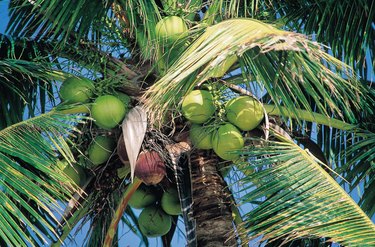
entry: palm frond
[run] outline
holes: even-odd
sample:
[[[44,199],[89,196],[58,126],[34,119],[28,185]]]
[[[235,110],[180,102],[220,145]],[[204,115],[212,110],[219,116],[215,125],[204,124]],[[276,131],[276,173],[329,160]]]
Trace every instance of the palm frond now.
[[[99,0],[93,1],[82,0],[76,1],[65,1],[63,5],[61,2],[48,0],[49,1],[41,0],[32,1],[24,0],[19,0],[11,2],[9,7],[10,11],[10,19],[7,30],[11,35],[16,35],[19,37],[35,37],[39,39],[46,37],[58,41],[60,46],[73,37],[75,41],[90,38],[94,40],[100,39],[101,22],[107,14],[112,5],[113,1],[103,1]]]
[[[365,212],[371,217],[375,214],[375,207],[374,203],[375,193],[374,189],[375,181],[374,183],[375,167],[375,133],[368,131],[358,131],[353,138],[348,139],[348,148],[341,153],[341,158],[344,165],[338,170],[345,173],[345,177],[351,184],[350,190],[353,190],[363,184],[364,191],[359,203]]]
[[[52,112],[10,126],[0,131],[0,160],[1,190],[2,206],[0,210],[1,226],[1,238],[9,245],[21,246],[27,244],[34,246],[42,245],[50,241],[45,237],[49,235],[56,237],[55,227],[58,223],[56,215],[62,214],[60,202],[66,202],[76,189],[66,181],[71,181],[56,164],[56,160],[61,156],[72,162],[74,159],[65,140],[74,128],[75,124],[83,120],[79,117],[67,116]]]
[[[27,111],[28,117],[32,117],[40,113],[44,113],[48,104],[54,104],[53,89],[54,91],[53,79],[61,78],[62,73],[52,70],[52,65],[46,55],[46,50],[37,43],[33,41],[25,39],[14,39],[0,34],[0,96],[2,102],[0,112],[0,129],[13,124],[19,122],[23,119],[25,111]]]
[[[375,188],[375,175],[373,171],[375,169],[372,169],[372,173],[369,176],[369,177],[368,181],[364,182],[366,183],[365,187],[364,192],[359,202],[359,205],[360,203],[362,209],[371,217],[373,217],[375,213],[375,205],[374,207],[375,196],[374,192]]]
[[[318,41],[328,45],[334,56],[348,64],[352,67],[364,78],[368,76],[375,63],[373,52],[374,48],[375,30],[373,26],[375,21],[375,5],[373,1],[360,0],[350,1],[349,0],[341,1],[301,0],[296,1],[290,0],[285,1],[275,0],[262,1],[253,0],[251,11],[253,18],[262,19],[276,23],[297,32],[312,35]]]
[[[374,50],[375,30],[373,26],[375,21],[375,4],[373,1],[359,0],[351,1],[347,0],[343,1],[327,1],[310,0],[306,1],[269,1],[276,2],[279,7],[277,11],[282,17],[280,20],[285,23],[298,32],[309,34],[313,34],[319,42],[329,45],[332,50],[335,57],[338,57],[357,70],[365,77],[370,68],[373,68],[375,63],[373,51]]]
[[[330,241],[337,242],[343,245],[352,246],[367,246],[375,244],[375,226],[368,217],[338,183],[322,169],[321,164],[308,150],[303,149],[293,142],[282,137],[275,133],[275,137],[281,141],[266,141],[264,146],[260,147],[248,146],[243,152],[250,161],[239,166],[244,173],[250,168],[258,170],[240,180],[240,184],[245,183],[244,188],[245,193],[242,197],[242,203],[250,203],[257,200],[262,202],[252,210],[245,214],[244,227],[244,234],[253,239],[260,238],[261,242],[271,242],[279,239],[283,239],[288,242],[303,237],[315,238],[326,237]],[[268,199],[262,200],[266,194]]]
[[[204,12],[203,22],[204,22],[210,25],[220,21],[232,18],[238,18],[240,17],[245,18],[249,18],[264,19],[263,13],[259,10],[264,9],[264,5],[268,5],[267,1],[252,0],[248,0],[244,1],[239,0],[221,1],[210,0],[205,2],[205,8],[208,8]]]
[[[207,28],[201,36],[195,40],[160,80],[147,90],[143,98],[149,111],[156,118],[165,112],[179,105],[183,96],[197,86],[216,76],[218,68],[224,67],[226,61],[236,55],[243,67],[242,73],[251,77],[247,80],[255,79],[255,83],[266,89],[276,107],[287,106],[289,113],[295,115],[298,120],[297,108],[311,111],[311,100],[315,103],[317,112],[330,116],[336,116],[352,122],[356,121],[356,114],[366,103],[360,101],[360,96],[364,94],[365,90],[353,75],[351,70],[341,62],[321,50],[319,45],[298,34],[278,30],[270,25],[251,19],[231,19]],[[345,76],[349,79],[344,80],[341,76]]]
[[[353,133],[360,127],[358,125],[349,124],[334,118],[321,114],[309,112],[305,110],[297,110],[299,118],[303,119],[303,121],[296,121],[292,119],[288,122],[285,122],[280,119],[281,114],[280,110],[271,105],[263,104],[270,118],[281,123],[280,124],[286,128],[297,142],[310,150],[315,156],[332,169],[339,167],[343,164],[340,159],[340,153],[345,151],[348,146],[348,140],[353,137]],[[290,114],[283,110],[284,117],[293,118],[294,116]]]
[[[60,247],[62,244],[67,242],[67,241],[71,236],[72,231],[87,214],[90,210],[91,206],[91,202],[92,196],[88,196],[90,197],[84,199],[83,203],[80,205],[79,210],[75,210],[72,214],[71,212],[69,219],[63,220],[65,224],[63,224],[59,225],[57,230],[58,234],[58,239],[51,244],[51,247]],[[85,223],[84,219],[82,223]]]
[[[120,0],[118,2],[120,9],[125,13],[122,16],[126,25],[127,31],[131,37],[135,37],[137,44],[141,51],[141,56],[143,60],[153,60],[156,55],[157,45],[156,40],[155,27],[157,23],[161,18],[161,14],[155,0],[142,0],[138,1],[126,0]]]

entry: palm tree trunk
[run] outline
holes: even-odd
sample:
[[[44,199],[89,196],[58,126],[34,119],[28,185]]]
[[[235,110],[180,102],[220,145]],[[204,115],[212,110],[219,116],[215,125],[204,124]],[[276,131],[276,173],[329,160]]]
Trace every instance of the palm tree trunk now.
[[[191,154],[192,183],[193,193],[193,210],[197,228],[196,230],[197,238],[197,243],[199,247],[209,247],[232,246],[237,246],[236,241],[233,237],[233,228],[230,196],[225,189],[225,184],[216,167],[220,159],[211,151],[195,150]]]

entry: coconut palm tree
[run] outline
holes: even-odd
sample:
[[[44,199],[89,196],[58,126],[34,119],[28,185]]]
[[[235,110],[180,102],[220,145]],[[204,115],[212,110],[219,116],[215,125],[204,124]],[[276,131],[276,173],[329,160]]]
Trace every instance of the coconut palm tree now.
[[[374,67],[375,7],[371,0],[329,1],[312,0],[296,1],[146,0],[88,1],[14,0],[9,3],[10,21],[0,43],[0,167],[1,181],[0,236],[1,246],[59,246],[73,238],[78,230],[85,225],[89,228],[83,244],[87,246],[118,246],[119,236],[123,234],[118,227],[120,220],[132,230],[126,234],[137,235],[146,246],[149,241],[138,214],[127,204],[145,179],[135,176],[139,151],[155,150],[167,166],[165,178],[152,187],[159,194],[171,187],[176,187],[181,205],[187,246],[331,246],[333,242],[343,246],[375,246],[375,226],[371,219],[375,214],[374,165],[375,147],[373,71]],[[190,130],[195,120],[190,119],[182,103],[193,90],[203,90],[212,96],[213,112],[200,124],[213,135],[209,140],[215,149],[203,150],[193,140]],[[98,128],[93,118],[93,101],[102,94],[118,95],[119,91],[131,97],[125,102],[130,108],[123,122],[110,129]],[[90,78],[94,86],[89,102],[69,104],[59,92],[61,82],[72,76]],[[228,101],[245,97],[253,106],[239,110],[258,110],[254,117],[259,119],[254,129],[244,129],[228,115]],[[126,148],[126,158],[114,149],[103,164],[94,166],[89,151],[95,137],[102,135],[118,140],[117,149]],[[170,246],[173,235],[178,234],[177,216],[173,216],[167,233],[161,237],[164,246]],[[242,144],[230,151],[220,152],[231,145],[231,139],[221,142],[225,134],[234,131]],[[220,128],[229,125],[233,130],[221,133]],[[71,174],[67,168],[75,168]]]

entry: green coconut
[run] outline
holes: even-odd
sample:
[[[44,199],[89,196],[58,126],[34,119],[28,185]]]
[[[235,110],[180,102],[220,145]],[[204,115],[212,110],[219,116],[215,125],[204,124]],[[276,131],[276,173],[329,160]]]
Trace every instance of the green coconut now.
[[[93,92],[95,88],[94,83],[90,80],[86,78],[76,77],[70,77],[63,81],[63,82],[60,88],[59,94],[62,101],[70,103],[83,103],[88,102],[93,95]]]
[[[139,216],[138,220],[139,226],[140,229],[143,234],[148,237],[159,237],[164,235],[168,233],[171,228],[172,222],[172,217],[164,212],[162,209],[154,205],[153,206],[149,206],[143,209]]]
[[[238,159],[240,155],[236,152],[243,148],[244,144],[244,140],[242,136],[240,131],[233,125],[229,123],[227,123],[218,128],[218,129],[213,135],[212,141],[213,147],[214,152],[221,158],[225,160],[234,161]]]
[[[207,127],[197,124],[193,124],[190,129],[189,133],[190,139],[192,143],[196,148],[206,150],[212,149],[212,134],[213,132]]]
[[[171,44],[179,39],[186,37],[188,34],[188,28],[184,20],[181,18],[177,16],[167,16],[159,21],[156,25],[155,29],[156,35],[156,37],[164,43],[169,44]]]
[[[180,202],[178,195],[178,191],[175,188],[171,187],[164,191],[164,192],[161,199],[161,206],[162,208],[167,214],[172,215],[180,215],[182,212]]]
[[[141,209],[153,204],[157,201],[158,197],[158,193],[157,192],[153,187],[142,184],[134,193],[131,197],[128,203],[128,205],[132,207],[137,209]]]
[[[86,174],[83,168],[80,166],[74,163],[73,164],[69,164],[66,160],[61,161],[59,160],[57,164],[59,168],[63,170],[63,171],[76,185],[81,186],[82,186],[86,179]]]
[[[114,141],[111,137],[105,136],[97,136],[90,145],[88,151],[88,156],[92,163],[96,166],[101,164],[107,161],[110,157],[116,145]]]
[[[115,96],[111,95],[105,95],[99,97],[95,100],[93,105],[91,109],[91,114],[95,121],[95,124],[102,128],[107,129],[111,129],[117,126],[123,119],[127,113],[127,109],[122,101]]]
[[[258,126],[263,119],[264,113],[262,105],[256,100],[251,97],[247,96],[239,96],[241,97],[234,98],[227,102],[226,107],[225,105],[226,114],[228,121],[235,125],[243,131],[247,131],[252,130]]]
[[[125,107],[129,107],[131,102],[131,97],[126,94],[122,92],[117,91],[112,94],[117,97],[124,105]]]
[[[182,113],[184,117],[193,123],[200,124],[204,123],[211,118],[214,113],[216,109],[214,103],[213,97],[210,92],[203,90],[194,90],[184,97],[182,104]]]

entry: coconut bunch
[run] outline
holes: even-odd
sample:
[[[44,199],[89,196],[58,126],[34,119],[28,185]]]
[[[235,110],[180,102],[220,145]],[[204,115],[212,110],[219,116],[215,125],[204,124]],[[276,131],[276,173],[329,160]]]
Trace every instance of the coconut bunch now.
[[[64,114],[89,114],[94,123],[89,126],[85,124],[78,126],[83,134],[73,137],[72,143],[78,148],[73,150],[79,161],[79,163],[69,164],[63,160],[57,165],[70,177],[72,182],[84,189],[96,175],[93,171],[100,170],[101,175],[106,173],[103,165],[108,163],[113,156],[119,134],[120,128],[117,128],[131,108],[131,98],[123,92],[113,90],[112,94],[98,94],[93,81],[83,77],[78,77],[72,76],[63,81],[59,91],[59,95],[62,101],[57,110]],[[107,169],[118,169],[116,162],[110,162],[114,164]],[[108,183],[108,181],[101,183],[99,182],[95,184],[101,184]],[[85,150],[84,152],[79,150]]]
[[[165,157],[165,148],[166,142],[169,143],[166,137],[156,130],[148,130],[145,137],[136,161],[134,173],[135,177],[139,178],[143,182],[131,196],[128,202],[128,207],[141,210],[138,220],[140,230],[146,237],[158,237],[167,234],[173,226],[174,222],[173,218],[176,217],[182,213],[180,201],[178,195],[176,184],[171,183],[172,179],[168,175],[168,171],[172,172],[168,164],[169,160]],[[129,167],[129,157],[123,136],[121,136],[118,143],[117,154],[124,165]]]
[[[86,190],[86,192],[94,190],[95,194],[93,197],[95,202],[90,210],[95,215],[105,209],[107,195],[114,191],[113,184],[120,186],[119,181],[125,179],[125,184],[131,184],[129,154],[128,149],[134,152],[133,148],[126,145],[126,128],[132,128],[132,125],[124,125],[127,119],[136,109],[130,106],[130,97],[121,92],[96,96],[94,83],[86,78],[70,77],[63,82],[59,93],[65,107],[61,112],[69,114],[82,113],[90,115],[94,123],[90,130],[84,129],[83,134],[78,141],[80,147],[87,148],[86,153],[87,159],[73,166],[66,164],[61,164],[62,170],[72,178],[73,182],[80,186],[86,181],[89,171],[81,166],[87,165],[88,170],[94,171],[97,178]],[[174,218],[181,214],[181,208],[176,185],[169,183],[170,179],[166,179],[167,169],[164,145],[168,144],[167,138],[159,132],[148,129],[145,133],[139,133],[135,131],[134,135],[139,135],[141,141],[139,151],[136,155],[136,161],[134,175],[144,183],[132,194],[128,204],[130,208],[142,210],[138,220],[140,229],[146,237],[156,237],[164,235],[170,231],[174,224]],[[106,176],[111,169],[117,169],[110,176]],[[119,160],[122,165],[120,168],[118,164],[115,160]],[[117,176],[114,180],[113,175],[117,172]],[[135,124],[140,123],[135,119]],[[136,144],[131,142],[130,146]]]
[[[193,146],[198,149],[208,150],[212,149],[221,159],[234,162],[239,159],[239,152],[244,146],[244,137],[246,133],[256,128],[262,121],[264,117],[264,112],[261,103],[249,96],[240,96],[218,105],[223,109],[218,109],[217,105],[211,92],[207,90],[194,90],[185,96],[182,102],[182,114],[191,124],[189,135]]]
[[[128,204],[131,208],[142,210],[138,218],[139,228],[142,233],[148,237],[159,237],[164,235],[171,231],[174,223],[173,219],[182,213],[180,201],[178,195],[176,184],[172,183],[172,177],[168,175],[172,173],[171,167],[167,165],[170,161],[165,155],[165,137],[157,131],[151,130],[146,133],[142,149],[138,156],[135,167],[134,175],[143,181],[142,185],[132,194]],[[119,153],[120,159],[123,160],[127,158]],[[118,152],[124,148],[118,148]]]
[[[112,94],[95,95],[95,89],[94,82],[86,78],[80,77],[70,77],[64,80],[60,88],[59,94],[64,106],[74,106],[62,111],[64,113],[89,113],[96,127],[95,133],[102,133],[95,136],[94,135],[88,149],[87,154],[92,166],[89,168],[94,168],[99,165],[104,164],[109,158],[113,152],[116,146],[116,140],[108,134],[115,128],[118,127],[120,122],[122,121],[129,110],[131,99],[128,95],[119,91],[116,91]]]
[[[148,237],[157,237],[165,235],[171,230],[173,219],[173,217],[180,215],[182,211],[178,196],[177,189],[173,186],[164,189],[160,186],[142,184],[131,197],[127,205],[132,208],[142,210],[139,216],[138,221],[141,232]]]
[[[94,93],[95,89],[94,82],[86,78],[80,77],[70,77],[64,80],[60,88],[59,95],[63,102],[63,105],[77,105],[79,106],[63,112],[68,113],[90,113],[90,115],[94,120],[95,125],[106,130],[110,130],[118,126],[121,121],[122,121],[129,110],[131,98],[127,95],[119,91],[116,91],[112,94],[104,94],[96,97]]]
[[[145,120],[132,118],[137,109],[130,106],[131,98],[122,92],[116,91],[112,94],[106,94],[95,97],[94,93],[95,89],[93,81],[85,78],[75,77],[70,77],[63,82],[59,92],[60,96],[63,101],[64,106],[74,106],[63,111],[65,113],[89,113],[94,123],[93,127],[88,131],[83,131],[86,133],[80,146],[87,147],[86,155],[87,155],[89,162],[88,168],[92,170],[100,169],[100,166],[107,163],[115,154],[115,149],[117,149],[117,155],[126,168],[129,164],[128,151],[125,144],[126,139],[134,143],[127,143],[131,147],[131,155],[136,157],[135,171],[135,175],[142,180],[145,184],[154,185],[159,183],[164,177],[166,172],[166,168],[164,158],[159,154],[163,152],[163,147],[154,141],[154,145],[141,145],[152,137],[144,137],[144,133],[138,133],[137,129],[135,125],[140,126],[139,121]],[[121,130],[120,125],[130,112],[129,121],[131,124],[121,126],[125,133],[121,135]],[[134,140],[140,143],[139,149],[134,150],[133,146],[137,146]],[[132,138],[135,136],[123,136],[130,132],[138,138]],[[120,176],[123,178],[128,174],[126,173]]]
[[[216,109],[217,105],[211,92],[207,90],[194,90],[184,97],[182,104],[182,112],[185,118],[191,123],[190,138],[195,148],[208,150],[213,149],[216,154],[224,160],[231,161],[236,161],[239,157],[238,152],[244,145],[244,141],[243,137],[247,132],[256,128],[264,118],[263,106],[255,99],[249,96],[243,96],[235,98],[225,103],[224,109]],[[162,76],[169,65],[166,61],[170,63],[175,62],[174,57],[178,57],[177,54],[183,52],[186,47],[188,35],[188,28],[185,22],[181,17],[170,15],[160,20],[155,27],[155,31],[159,46],[159,53],[169,56],[165,59],[164,57],[157,57],[158,61],[158,71]],[[212,71],[211,76],[219,78],[223,76],[237,61],[237,57],[234,55],[228,58],[226,62]],[[221,112],[224,111],[224,117],[223,118]],[[173,9],[171,6],[167,9]],[[195,5],[193,0],[192,5]]]

